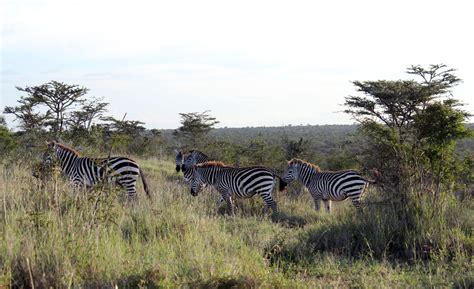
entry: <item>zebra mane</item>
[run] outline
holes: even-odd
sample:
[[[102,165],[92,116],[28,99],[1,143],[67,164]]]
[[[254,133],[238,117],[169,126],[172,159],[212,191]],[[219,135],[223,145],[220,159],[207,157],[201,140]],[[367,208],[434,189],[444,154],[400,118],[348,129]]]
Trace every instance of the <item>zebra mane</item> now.
[[[77,151],[65,145],[61,144],[57,142],[54,142],[56,146],[57,146],[65,150],[73,153],[78,156],[81,154]]]
[[[321,170],[319,166],[313,164],[303,160],[295,158],[294,158],[288,162],[289,165],[295,163],[305,166],[308,166],[316,172],[321,172]]]
[[[194,166],[200,168],[218,167],[229,167],[222,162],[218,161],[207,161],[209,162],[201,163]]]

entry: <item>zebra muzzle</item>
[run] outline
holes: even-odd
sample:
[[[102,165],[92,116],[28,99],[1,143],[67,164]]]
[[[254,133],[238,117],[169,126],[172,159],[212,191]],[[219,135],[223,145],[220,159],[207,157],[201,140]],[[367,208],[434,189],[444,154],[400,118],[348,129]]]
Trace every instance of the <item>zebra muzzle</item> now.
[[[181,166],[179,165],[176,166],[176,171],[179,172],[180,172]]]

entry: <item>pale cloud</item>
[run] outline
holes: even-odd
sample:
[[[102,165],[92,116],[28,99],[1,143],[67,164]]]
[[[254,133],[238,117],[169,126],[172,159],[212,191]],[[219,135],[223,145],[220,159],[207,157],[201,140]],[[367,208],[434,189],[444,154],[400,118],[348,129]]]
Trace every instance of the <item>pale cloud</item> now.
[[[19,96],[13,86],[36,85],[54,79],[89,87],[92,95],[104,96],[111,104],[111,112],[118,117],[126,111],[130,118],[146,121],[148,127],[173,128],[179,125],[179,112],[211,110],[224,126],[246,126],[296,124],[351,123],[349,117],[340,112],[344,97],[355,92],[350,81],[357,80],[403,78],[406,67],[412,64],[444,63],[459,70],[458,75],[465,80],[455,91],[458,97],[467,103],[474,90],[474,64],[471,54],[474,49],[468,28],[474,26],[467,1],[305,1],[76,1],[41,0],[37,1],[7,1],[3,3],[1,51],[2,56],[1,105],[12,105]],[[466,108],[472,110],[473,104]]]

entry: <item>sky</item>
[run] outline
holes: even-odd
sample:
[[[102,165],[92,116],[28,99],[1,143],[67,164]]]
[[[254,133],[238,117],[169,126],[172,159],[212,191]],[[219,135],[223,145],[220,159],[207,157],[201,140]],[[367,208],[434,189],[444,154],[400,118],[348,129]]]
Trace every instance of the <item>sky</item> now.
[[[144,121],[147,128],[169,129],[180,127],[180,113],[208,111],[220,121],[218,127],[344,124],[354,123],[350,116],[342,112],[345,97],[357,94],[352,80],[393,80],[410,78],[404,71],[412,65],[445,64],[457,70],[457,74],[463,81],[452,93],[467,105],[463,108],[474,114],[474,41],[471,33],[474,22],[470,1],[405,0],[393,1],[369,0],[347,1],[338,0],[328,1],[223,1],[185,1],[31,0],[0,0],[1,37],[0,42],[0,108],[14,105],[23,94],[14,88],[39,85],[54,80],[90,88],[88,96],[103,97],[109,104],[109,113],[120,119],[127,112],[127,119]],[[8,118],[9,125],[14,126],[12,119]]]

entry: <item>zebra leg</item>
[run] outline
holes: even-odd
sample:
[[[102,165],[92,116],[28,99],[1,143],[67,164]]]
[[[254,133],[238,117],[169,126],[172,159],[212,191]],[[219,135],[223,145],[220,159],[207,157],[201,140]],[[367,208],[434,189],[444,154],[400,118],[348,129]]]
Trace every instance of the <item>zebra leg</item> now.
[[[136,201],[138,199],[137,194],[137,192],[135,188],[134,187],[132,191],[132,189],[127,190],[127,201]]]
[[[361,210],[360,201],[361,195],[364,188],[361,188],[360,190],[352,192],[346,194],[351,200],[353,204],[359,212]]]
[[[352,199],[351,197],[351,200],[353,204],[359,212],[360,210],[361,212],[361,207],[359,198],[356,198]]]
[[[276,213],[278,211],[277,207],[277,203],[275,202],[271,196],[270,195],[269,199],[264,199],[265,204],[264,206],[263,213],[266,214],[268,213],[268,209],[271,208],[273,213]]]
[[[321,199],[317,198],[314,198],[315,210],[319,212],[320,210],[320,203]]]
[[[226,193],[221,196],[225,199],[225,200],[227,204],[227,210],[229,214],[230,215],[234,216],[234,202],[231,195],[232,194]]]
[[[133,177],[128,177],[122,178],[117,180],[117,182],[121,187],[125,189],[127,201],[133,201],[137,200],[137,189],[136,191],[137,176]]]
[[[325,207],[327,212],[330,213],[331,209],[331,200],[323,200],[324,204]]]

